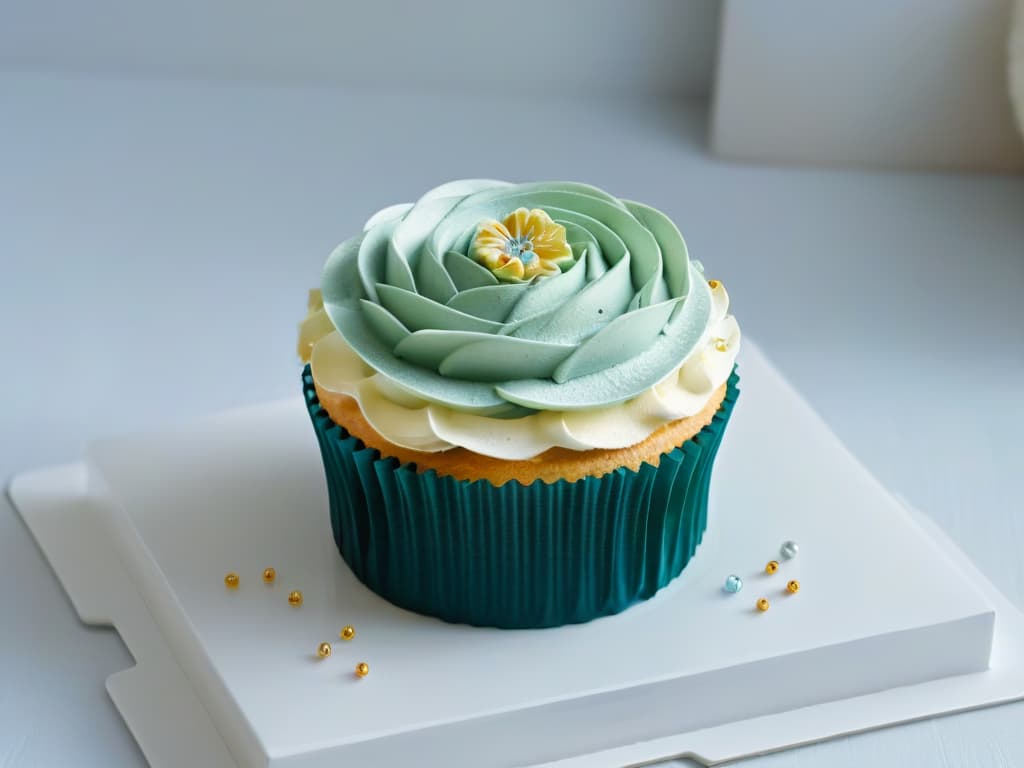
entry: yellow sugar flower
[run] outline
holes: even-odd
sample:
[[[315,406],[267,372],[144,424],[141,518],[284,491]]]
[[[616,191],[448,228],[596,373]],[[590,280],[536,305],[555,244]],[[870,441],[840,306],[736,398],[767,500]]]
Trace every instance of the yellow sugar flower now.
[[[501,222],[491,219],[482,221],[479,225],[470,248],[470,256],[489,269],[499,280],[507,282],[524,282],[539,276],[543,277],[556,275],[561,272],[561,267],[573,264],[572,248],[567,244],[565,227],[557,223],[542,209],[517,208]]]

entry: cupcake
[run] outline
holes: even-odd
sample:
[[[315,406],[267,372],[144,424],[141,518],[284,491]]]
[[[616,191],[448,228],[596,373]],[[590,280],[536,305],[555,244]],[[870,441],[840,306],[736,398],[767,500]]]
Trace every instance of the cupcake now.
[[[678,228],[663,213],[583,184],[562,182],[515,184],[489,180],[460,180],[436,187],[414,203],[389,207],[369,217],[362,233],[342,243],[327,260],[319,290],[312,291],[299,342],[305,398],[323,456],[333,534],[342,557],[365,585],[396,605],[451,622],[507,628],[551,627],[611,615],[651,596],[677,576],[695,554],[705,530],[711,467],[738,394],[735,363],[741,337],[721,282],[704,278],[702,265],[690,259]]]

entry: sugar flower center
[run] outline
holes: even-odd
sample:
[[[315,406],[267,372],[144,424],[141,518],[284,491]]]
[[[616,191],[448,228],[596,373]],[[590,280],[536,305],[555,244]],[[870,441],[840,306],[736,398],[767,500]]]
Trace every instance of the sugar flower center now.
[[[506,282],[523,282],[542,277],[555,276],[574,262],[572,247],[567,243],[565,227],[552,220],[545,210],[518,208],[500,221],[488,218],[479,224],[470,247],[470,256],[488,269],[500,280]]]

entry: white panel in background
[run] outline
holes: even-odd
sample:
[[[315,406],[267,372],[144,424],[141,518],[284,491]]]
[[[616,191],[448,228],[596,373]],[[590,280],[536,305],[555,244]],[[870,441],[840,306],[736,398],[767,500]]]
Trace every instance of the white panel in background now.
[[[712,148],[720,154],[755,161],[1007,171],[1024,171],[1024,145],[1014,123],[1008,89],[1007,54],[1011,3],[1007,0],[908,0],[901,2],[826,3],[808,0],[774,3],[726,0],[723,10],[712,132]]]

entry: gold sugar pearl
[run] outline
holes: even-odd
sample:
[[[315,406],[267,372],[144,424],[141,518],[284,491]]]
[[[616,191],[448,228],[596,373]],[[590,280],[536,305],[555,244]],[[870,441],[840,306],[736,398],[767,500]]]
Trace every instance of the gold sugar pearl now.
[[[771,575],[777,572],[779,568],[779,564],[778,561],[772,560],[767,563],[765,568],[765,572],[770,575]]]
[[[225,585],[230,589],[234,589],[238,588],[239,584],[239,578],[238,573],[230,572],[225,575],[224,580]]]
[[[343,640],[349,641],[353,639],[355,635],[355,628],[351,625],[347,625],[339,632],[339,637]]]
[[[332,652],[332,648],[330,644],[326,642],[322,642],[318,647],[317,654],[321,659],[325,659],[331,656]]]
[[[729,347],[727,342],[728,341],[722,338],[716,338],[714,342],[715,349],[720,352],[724,352],[728,351]]]
[[[357,664],[355,668],[355,675],[360,678],[365,678],[369,673],[369,666],[366,662],[362,662]]]
[[[756,604],[757,610],[760,612],[765,612],[769,610],[770,606],[768,599],[764,598],[760,598]]]
[[[800,589],[800,583],[796,580],[790,580],[787,584],[786,588],[788,592],[793,594],[797,593]]]
[[[268,567],[264,569],[262,576],[264,582],[268,584],[272,584],[276,579],[276,570],[272,567]]]
[[[288,597],[288,601],[289,605],[296,607],[303,605],[303,596],[301,591],[292,591]]]
[[[718,288],[719,287],[721,283],[718,281],[713,279],[708,281],[708,283],[709,287],[713,290]]]

